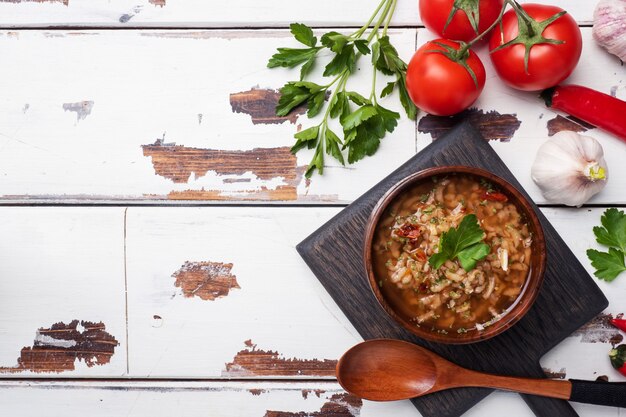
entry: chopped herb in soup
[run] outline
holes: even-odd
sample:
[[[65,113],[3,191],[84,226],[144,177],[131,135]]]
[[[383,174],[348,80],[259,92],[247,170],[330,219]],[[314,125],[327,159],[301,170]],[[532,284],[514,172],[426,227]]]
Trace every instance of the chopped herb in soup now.
[[[375,232],[372,252],[376,277],[386,300],[396,310],[411,318],[418,326],[443,334],[451,332],[462,333],[474,329],[481,330],[498,320],[515,302],[522,290],[530,269],[532,237],[527,224],[514,203],[492,185],[471,175],[459,174],[432,181],[428,180],[403,193],[392,202],[381,218]]]

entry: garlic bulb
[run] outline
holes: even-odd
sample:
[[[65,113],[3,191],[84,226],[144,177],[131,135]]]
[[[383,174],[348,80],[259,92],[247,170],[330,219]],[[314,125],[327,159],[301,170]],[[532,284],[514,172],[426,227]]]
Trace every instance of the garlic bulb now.
[[[584,136],[572,131],[560,131],[545,142],[539,149],[531,171],[532,177],[541,190],[544,197],[550,202],[572,206],[580,206],[605,187],[608,177],[608,168],[603,156],[603,150],[599,142],[592,137]]]
[[[596,41],[609,52],[619,57],[622,61],[626,61],[626,0],[600,0],[594,12],[593,35]]]

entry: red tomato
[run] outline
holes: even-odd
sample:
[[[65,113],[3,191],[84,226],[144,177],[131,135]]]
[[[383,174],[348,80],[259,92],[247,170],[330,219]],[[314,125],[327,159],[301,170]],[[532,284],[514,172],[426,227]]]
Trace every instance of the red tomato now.
[[[466,1],[466,3],[478,3],[479,20],[478,35],[470,23],[465,11],[460,9],[456,11],[452,19],[444,31],[445,25],[453,7],[455,0],[419,0],[419,9],[421,20],[427,28],[441,37],[454,40],[460,40],[468,42],[487,29],[498,17],[503,5],[503,0],[474,0]]]
[[[459,43],[443,39],[438,39],[426,43],[416,51],[407,68],[406,83],[408,92],[411,99],[419,108],[431,114],[445,116],[455,114],[467,108],[478,98],[485,84],[485,69],[479,58],[472,50],[468,50],[467,64],[475,74],[478,85],[475,84],[469,72],[459,63],[453,61],[443,54],[429,51],[445,51],[445,48],[436,43],[446,44],[458,51]]]
[[[556,85],[565,79],[571,74],[578,62],[582,51],[582,41],[580,29],[575,21],[569,14],[565,14],[546,27],[542,33],[543,38],[559,40],[565,42],[561,44],[538,43],[531,47],[528,63],[528,73],[524,64],[525,48],[524,44],[515,44],[491,53],[491,58],[497,73],[504,82],[513,88],[529,91],[541,90]],[[517,37],[518,33],[518,19],[514,11],[510,10],[503,15],[502,25],[503,31],[498,24],[491,36],[489,45],[491,50]],[[540,23],[563,10],[555,6],[535,4],[525,4],[521,7],[533,18]]]

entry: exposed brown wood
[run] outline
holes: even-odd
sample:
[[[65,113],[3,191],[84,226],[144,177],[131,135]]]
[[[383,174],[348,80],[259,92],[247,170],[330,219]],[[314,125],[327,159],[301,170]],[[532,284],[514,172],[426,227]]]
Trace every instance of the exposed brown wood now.
[[[166,0],[149,0],[149,3],[154,5],[162,7],[166,5]]]
[[[457,125],[466,120],[472,123],[480,132],[485,139],[490,140],[497,140],[505,142],[510,141],[514,134],[520,127],[521,121],[517,118],[515,114],[501,114],[494,110],[485,112],[481,109],[471,108],[453,116],[440,116],[426,115],[419,120],[418,127],[418,131],[422,133],[429,133],[434,141],[448,132]]]
[[[261,189],[257,190],[230,192],[225,192],[222,190],[196,190],[174,191],[170,192],[167,197],[170,200],[201,200],[224,201],[234,200],[245,201],[285,201],[297,199],[297,190],[295,186],[279,186],[274,189],[269,189],[265,187],[261,187]]]
[[[611,343],[612,345],[616,345],[623,341],[624,337],[609,321],[614,317],[610,314],[601,313],[572,334],[572,336],[581,336],[581,342],[586,343]],[[617,318],[624,317],[621,313]]]
[[[279,124],[289,120],[294,125],[299,116],[305,113],[307,109],[306,103],[295,108],[288,116],[280,117],[276,115],[275,109],[281,96],[277,90],[267,89],[253,88],[249,90],[230,94],[230,102],[233,113],[244,113],[250,115],[253,124]]]
[[[198,297],[204,300],[214,300],[218,298],[227,296],[232,288],[240,289],[235,276],[231,272],[233,265],[232,263],[208,262],[192,262],[186,261],[181,268],[172,275],[175,280],[175,286],[181,288],[184,295],[189,298],[194,297]]]
[[[323,359],[309,359],[285,358],[276,351],[256,349],[258,347],[249,340],[245,342],[246,348],[238,352],[233,359],[233,361],[225,364],[225,369],[222,373],[222,376],[229,377],[254,376],[334,376],[335,372],[336,360]]]
[[[254,396],[259,396],[266,391],[262,389],[249,389],[248,392],[249,392]]]
[[[302,411],[298,412],[284,411],[278,411],[268,410],[264,417],[359,417],[362,404],[362,400],[349,394],[335,394],[328,399],[322,406],[320,411],[312,412],[306,412]]]
[[[316,389],[314,390],[308,389],[304,389],[300,392],[302,392],[302,397],[305,399],[307,399],[309,394],[314,393],[319,399],[321,396],[321,394],[325,393],[325,390]]]
[[[76,360],[85,362],[87,366],[101,365],[108,364],[116,348],[119,344],[115,337],[108,333],[105,326],[102,322],[96,323],[74,320],[67,325],[61,322],[54,324],[49,328],[41,328],[37,330],[36,337],[32,347],[23,347],[16,367],[0,367],[0,372],[19,372],[23,371],[44,372],[60,372],[74,370]]]
[[[286,182],[297,179],[297,158],[290,151],[290,147],[268,148],[257,148],[245,151],[222,150],[195,148],[172,144],[164,144],[162,140],[157,140],[154,144],[142,146],[144,156],[152,158],[152,163],[156,174],[169,179],[176,183],[186,183],[192,173],[197,177],[201,177],[212,171],[222,175],[241,175],[247,172],[251,172],[262,180],[269,180],[281,176]]]
[[[583,132],[596,127],[588,123],[572,116],[565,117],[558,115],[554,118],[547,121],[548,136],[552,136],[558,132],[567,130],[568,131]]]

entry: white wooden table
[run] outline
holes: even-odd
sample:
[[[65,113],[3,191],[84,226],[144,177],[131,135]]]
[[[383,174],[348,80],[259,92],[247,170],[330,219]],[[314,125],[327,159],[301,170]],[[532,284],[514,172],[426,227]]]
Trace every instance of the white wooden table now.
[[[297,254],[296,244],[432,140],[430,120],[411,122],[404,118],[376,155],[346,169],[331,163],[324,176],[305,181],[301,175],[312,154],[289,155],[293,132],[310,123],[305,117],[283,120],[272,117],[277,88],[297,74],[287,70],[268,70],[265,63],[276,47],[294,44],[285,28],[295,20],[323,29],[360,26],[378,0],[329,1],[83,0],[0,0],[0,377],[0,416],[175,416],[418,416],[409,402],[383,404],[361,401],[344,393],[332,377],[336,358],[361,339]],[[530,165],[556,116],[532,95],[511,90],[499,82],[483,49],[488,85],[475,107],[485,112],[496,111],[512,138],[491,144],[538,203],[546,203],[529,176]],[[603,143],[611,176],[608,187],[585,207],[575,210],[545,205],[541,208],[591,273],[585,250],[596,245],[591,231],[605,207],[626,205],[626,144],[594,128],[589,133]],[[625,380],[611,368],[606,354],[616,331],[603,327],[600,320],[561,343],[541,361],[547,372],[565,378]],[[594,45],[590,26],[595,0],[544,0],[565,7],[580,22],[585,44],[581,62],[570,80],[626,99],[625,72],[619,61]],[[390,34],[404,59],[433,35],[421,28],[415,0],[400,1]],[[533,415],[518,395],[495,392],[466,415],[499,417],[505,407],[508,417]],[[626,311],[626,277],[611,283],[597,282],[611,302],[606,314]],[[582,416],[619,416],[619,409],[573,404]],[[263,175],[246,167],[250,160],[263,161]],[[369,84],[367,64],[353,85]],[[225,152],[234,163],[220,163]],[[386,105],[397,109],[393,96]]]

